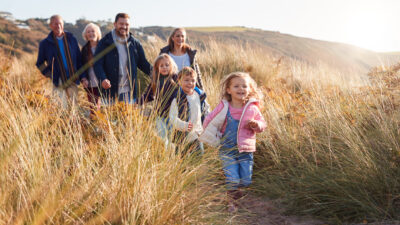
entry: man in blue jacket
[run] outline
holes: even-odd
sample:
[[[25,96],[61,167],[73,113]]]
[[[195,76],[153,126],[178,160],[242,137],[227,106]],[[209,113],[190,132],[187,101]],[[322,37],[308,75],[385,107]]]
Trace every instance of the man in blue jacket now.
[[[63,107],[66,108],[70,101],[76,102],[78,89],[76,84],[79,84],[78,74],[76,74],[77,70],[81,67],[81,55],[78,43],[75,37],[70,33],[64,31],[64,23],[62,17],[58,15],[53,15],[50,19],[50,24],[49,24],[51,31],[48,36],[48,37],[41,41],[39,45],[39,50],[36,65],[44,76],[51,78],[54,85],[53,94],[59,97]]]
[[[116,100],[128,103],[135,103],[138,96],[138,90],[137,86],[138,76],[137,67],[146,74],[150,76],[151,66],[147,60],[142,46],[138,40],[129,32],[129,15],[125,13],[120,13],[115,16],[114,29],[103,37],[97,46],[95,56],[98,60],[95,62],[94,69],[96,75],[101,83],[101,91],[103,99],[105,99],[107,103],[112,104]]]

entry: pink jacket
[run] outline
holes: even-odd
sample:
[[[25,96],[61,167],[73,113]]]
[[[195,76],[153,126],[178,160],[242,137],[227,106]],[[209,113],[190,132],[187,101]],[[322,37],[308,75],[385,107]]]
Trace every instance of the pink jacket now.
[[[240,120],[238,129],[237,140],[239,152],[256,152],[256,133],[264,131],[266,127],[266,123],[259,109],[258,104],[258,100],[254,99],[250,99],[244,108]],[[219,146],[221,138],[226,126],[226,116],[229,108],[229,104],[226,100],[222,100],[219,104],[206,118],[203,124],[203,132],[198,139],[202,142],[215,147]],[[254,120],[258,122],[258,126],[254,129],[247,128],[247,121]]]

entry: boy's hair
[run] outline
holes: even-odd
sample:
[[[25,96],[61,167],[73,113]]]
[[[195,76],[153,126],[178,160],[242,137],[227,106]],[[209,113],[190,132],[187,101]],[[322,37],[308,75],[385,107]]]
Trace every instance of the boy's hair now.
[[[193,68],[187,66],[187,67],[182,68],[182,69],[178,74],[178,80],[182,80],[180,79],[183,78],[185,76],[190,76],[196,78],[197,78],[197,74],[194,69],[191,69]]]
[[[92,27],[95,31],[97,35],[97,40],[98,42],[101,38],[102,37],[100,27],[97,25],[93,23],[90,23],[86,25],[82,33],[82,36],[84,40],[88,41],[86,36],[86,32],[88,28]]]
[[[181,31],[185,33],[186,35],[186,31],[185,29],[181,27],[182,28],[175,28],[170,35],[168,39],[168,45],[171,51],[174,49],[174,43],[172,39],[174,35],[175,35],[177,31]],[[190,47],[186,42],[183,47],[183,48],[186,53],[186,50],[190,48]]]
[[[250,89],[248,97],[246,100],[247,102],[250,98],[254,98],[260,101],[263,97],[261,90],[257,87],[257,83],[251,77],[248,73],[242,72],[234,72],[225,76],[222,81],[221,84],[222,89],[221,90],[221,98],[226,100],[230,102],[232,99],[231,95],[227,93],[227,89],[231,84],[232,79],[239,77],[244,79],[247,80]]]
[[[115,22],[114,20],[115,24],[117,22],[119,18],[130,19],[130,16],[126,13],[118,13],[115,18]]]
[[[170,67],[168,75],[168,79],[172,78],[172,74],[173,75],[177,73],[177,66],[174,60],[167,54],[163,53],[164,54],[160,54],[156,59],[154,63],[152,77],[152,79],[151,83],[153,92],[154,94],[156,90],[156,86],[158,82],[160,74],[159,67],[161,63],[164,59],[168,61],[170,65]]]

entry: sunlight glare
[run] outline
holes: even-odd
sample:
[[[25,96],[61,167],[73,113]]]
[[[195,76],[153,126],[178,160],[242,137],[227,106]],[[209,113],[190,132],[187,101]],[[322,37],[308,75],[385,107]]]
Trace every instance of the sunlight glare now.
[[[389,20],[388,16],[386,12],[382,10],[377,6],[376,8],[372,7],[360,7],[358,11],[353,11],[348,17],[347,21],[345,25],[345,33],[343,34],[344,38],[348,40],[347,42],[366,49],[377,51],[381,51],[389,49],[392,43],[385,41],[389,35],[391,35],[389,24]]]

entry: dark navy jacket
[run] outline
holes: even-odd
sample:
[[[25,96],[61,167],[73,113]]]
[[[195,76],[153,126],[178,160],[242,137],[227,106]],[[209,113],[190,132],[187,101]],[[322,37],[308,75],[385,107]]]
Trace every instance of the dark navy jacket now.
[[[54,40],[53,36],[53,32],[50,32],[47,38],[41,41],[39,45],[39,50],[36,65],[44,76],[51,78],[55,86],[58,86],[61,75],[60,65],[58,65],[57,58],[57,46]],[[68,32],[64,32],[65,37],[66,36],[70,51],[72,61],[74,66],[75,71],[76,73],[81,66],[81,54],[78,43],[76,39],[72,34]],[[79,77],[75,78],[77,84],[79,84]],[[69,74],[68,79],[70,78],[72,74]]]
[[[119,69],[119,56],[118,51],[113,40],[111,31],[105,37],[101,39],[97,46],[95,54],[95,60],[100,57],[94,64],[94,70],[96,75],[99,80],[100,84],[100,89],[102,93],[105,98],[113,98],[118,97]],[[129,54],[128,61],[128,70],[130,78],[131,84],[132,89],[133,87],[133,97],[137,98],[138,94],[137,81],[137,67],[146,74],[150,76],[151,66],[147,60],[142,46],[139,41],[130,34],[129,33],[128,42],[128,50]],[[101,82],[106,79],[110,80],[111,88],[106,90],[101,87]]]
[[[177,91],[179,87],[177,84],[177,74],[173,74],[171,80],[167,78],[162,86],[160,83],[156,86],[156,93],[153,93],[153,91],[151,87],[151,82],[149,85],[142,96],[141,97],[138,102],[141,105],[145,103],[146,102],[150,102],[155,100],[157,101],[156,105],[157,115],[163,118],[168,118],[170,106],[172,102],[172,101],[176,96],[176,91]]]

